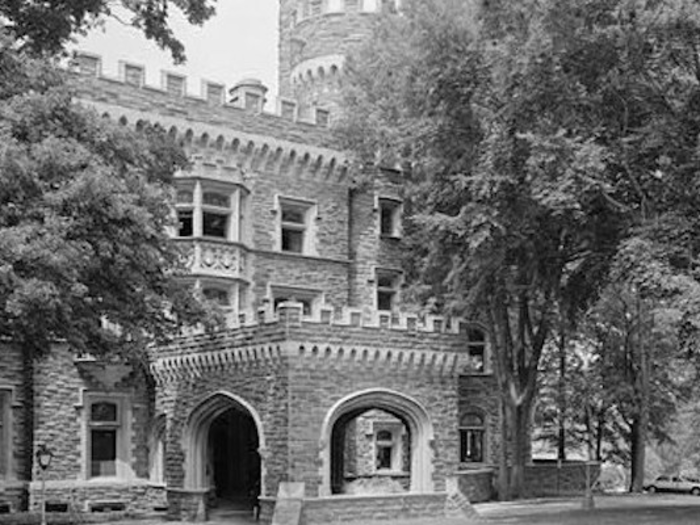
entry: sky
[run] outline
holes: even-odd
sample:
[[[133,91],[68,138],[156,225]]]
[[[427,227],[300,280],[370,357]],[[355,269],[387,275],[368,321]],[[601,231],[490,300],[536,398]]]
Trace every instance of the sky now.
[[[279,2],[275,0],[219,0],[216,5],[217,14],[201,27],[190,26],[181,16],[174,16],[171,24],[178,38],[184,43],[188,62],[182,66],[175,66],[168,52],[162,51],[153,43],[145,39],[138,30],[125,26],[114,20],[109,20],[103,29],[98,28],[79,40],[73,48],[102,55],[102,72],[108,76],[117,76],[119,59],[144,65],[146,69],[146,84],[160,86],[160,71],[167,70],[187,75],[187,89],[190,94],[199,95],[201,79],[223,83],[229,88],[243,78],[258,78],[270,89],[269,94],[274,98],[277,93],[277,22]]]

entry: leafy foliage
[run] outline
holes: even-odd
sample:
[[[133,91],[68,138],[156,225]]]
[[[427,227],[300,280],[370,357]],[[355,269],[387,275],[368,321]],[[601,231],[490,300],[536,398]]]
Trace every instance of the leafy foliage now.
[[[515,464],[510,486],[501,477],[501,488],[519,490],[518,470],[525,462],[527,429],[543,347],[555,329],[573,332],[610,283],[622,283],[651,308],[664,310],[663,301],[672,301],[679,315],[670,326],[689,335],[671,338],[672,344],[691,343],[696,325],[695,270],[700,239],[698,190],[699,78],[700,6],[690,0],[670,3],[648,0],[582,1],[573,6],[564,0],[480,3],[449,0],[406,1],[403,16],[384,20],[372,45],[355,59],[346,96],[352,109],[341,128],[360,163],[400,165],[405,171],[412,214],[409,228],[411,252],[406,261],[408,275],[415,280],[414,296],[437,308],[479,316],[490,326],[507,432],[503,436],[514,436],[505,448]],[[611,360],[621,345],[611,343],[607,349]],[[635,404],[626,402],[627,417]],[[642,422],[641,441],[649,421]]]
[[[0,334],[35,350],[46,350],[54,340],[65,339],[76,351],[140,353],[147,342],[174,335],[182,325],[208,321],[207,312],[178,277],[183,273],[182,258],[165,233],[170,222],[171,182],[175,170],[187,167],[184,152],[159,129],[149,128],[136,134],[75,105],[61,73],[45,62],[30,60],[7,45],[0,50],[0,257]]]
[[[200,25],[214,14],[214,8],[209,0],[141,0],[137,1],[123,0],[117,3],[106,0],[51,0],[39,2],[30,0],[8,0],[0,3],[0,15],[6,22],[4,29],[15,39],[20,42],[25,50],[34,54],[46,53],[53,55],[60,53],[75,34],[84,34],[89,29],[97,25],[120,9],[130,17],[129,24],[141,30],[145,37],[154,41],[162,48],[170,51],[175,62],[183,62],[185,58],[184,46],[176,37],[168,24],[168,18],[171,11],[176,8],[183,13],[189,23]]]

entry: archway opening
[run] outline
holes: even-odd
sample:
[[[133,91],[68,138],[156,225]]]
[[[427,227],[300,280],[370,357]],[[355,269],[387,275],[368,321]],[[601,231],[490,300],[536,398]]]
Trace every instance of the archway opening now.
[[[214,506],[245,509],[252,508],[260,491],[261,474],[258,435],[254,420],[249,414],[233,406],[220,414],[211,422],[207,442],[211,490],[211,495],[214,499]]]
[[[264,495],[265,466],[264,461],[265,439],[260,416],[251,405],[241,398],[225,390],[213,394],[200,403],[190,414],[184,435],[185,465],[184,489],[206,492],[207,496],[207,507],[248,512],[257,508],[259,496]]]
[[[371,494],[408,492],[410,488],[411,446],[411,437],[410,428],[402,415],[375,408],[358,408],[342,415],[336,422],[333,428],[331,438],[331,494]]]
[[[322,483],[319,488],[319,496],[347,493],[372,493],[377,494],[393,492],[429,493],[434,491],[433,474],[433,427],[426,409],[412,397],[387,389],[370,389],[352,394],[340,400],[329,410],[322,427],[320,454]],[[357,462],[364,458],[368,458],[372,471],[369,481],[354,483],[358,476]],[[363,455],[351,452],[354,440],[356,447],[363,431],[365,441],[369,437],[371,451]]]

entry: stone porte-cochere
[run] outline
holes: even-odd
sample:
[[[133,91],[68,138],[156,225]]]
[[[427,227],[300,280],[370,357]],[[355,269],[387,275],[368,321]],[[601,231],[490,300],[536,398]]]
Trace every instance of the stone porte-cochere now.
[[[169,516],[173,519],[202,520],[220,508],[252,509],[259,502],[262,521],[271,521],[281,485],[291,482],[302,484],[305,499],[346,498],[351,484],[354,496],[399,493],[407,497],[433,494],[444,499],[448,478],[456,476],[459,451],[457,382],[466,357],[459,349],[464,337],[461,333],[394,331],[306,322],[286,316],[288,306],[281,308],[281,321],[226,332],[215,337],[200,335],[154,353],[152,369],[157,380],[155,411],[165,415],[167,430],[162,437]],[[377,413],[384,413],[400,431],[394,441],[371,443],[369,463],[389,461],[360,481],[348,477],[346,463],[351,462],[349,443],[357,429],[351,423],[363,417],[371,427]],[[260,342],[255,348],[242,343],[253,340]],[[371,439],[382,434],[373,429]],[[338,340],[346,339],[342,348],[338,347]],[[332,349],[326,342],[337,342]],[[439,354],[430,348],[441,347]],[[384,342],[381,350],[374,345]]]

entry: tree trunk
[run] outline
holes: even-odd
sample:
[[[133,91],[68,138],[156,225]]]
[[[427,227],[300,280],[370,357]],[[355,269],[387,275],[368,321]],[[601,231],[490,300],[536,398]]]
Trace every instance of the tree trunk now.
[[[498,482],[498,499],[502,501],[506,501],[511,499],[511,494],[509,484],[509,473],[508,469],[509,459],[509,449],[510,437],[509,426],[508,408],[507,403],[501,395],[500,409],[501,429],[501,443],[499,459]]]
[[[532,401],[531,395],[524,402],[517,404],[510,398],[502,404],[506,405],[504,413],[505,417],[504,429],[508,429],[507,435],[503,435],[504,458],[507,462],[507,479],[502,479],[499,475],[500,495],[502,500],[517,499],[524,496],[525,480],[525,469],[530,457],[530,420]]]
[[[637,493],[642,492],[643,488],[645,467],[646,423],[644,425],[641,417],[634,420],[631,427],[631,469],[630,492]]]
[[[566,373],[566,336],[562,327],[559,342],[559,370],[558,393],[558,430],[557,453],[557,457],[559,461],[566,461],[566,437],[565,418],[567,406],[567,402],[565,389]]]

